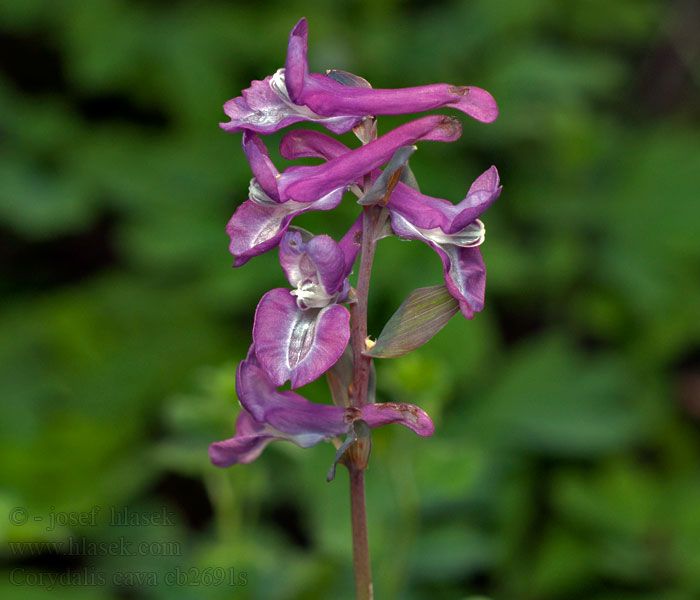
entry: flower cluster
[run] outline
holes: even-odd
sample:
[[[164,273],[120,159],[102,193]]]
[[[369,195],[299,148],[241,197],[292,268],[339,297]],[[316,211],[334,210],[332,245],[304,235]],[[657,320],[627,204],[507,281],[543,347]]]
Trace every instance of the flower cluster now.
[[[361,77],[340,71],[310,74],[307,59],[308,22],[302,18],[290,32],[285,67],[252,86],[223,106],[230,120],[220,125],[226,132],[243,132],[242,146],[252,171],[248,200],[240,205],[226,227],[236,267],[269,250],[278,248],[280,264],[291,287],[273,289],[263,296],[256,309],[251,350],[237,370],[237,393],[242,407],[234,438],[210,445],[210,459],[217,466],[252,462],[270,440],[289,439],[304,448],[352,431],[353,423],[363,420],[370,428],[397,421],[422,436],[432,436],[434,426],[426,413],[412,404],[363,404],[335,399],[336,405],[313,404],[293,391],[279,391],[287,381],[293,390],[315,380],[333,368],[346,351],[351,337],[349,304],[355,301],[349,278],[359,252],[363,232],[361,216],[338,243],[327,235],[314,235],[290,225],[295,216],[312,210],[327,211],[337,207],[346,191],[355,191],[362,206],[378,206],[387,222],[381,234],[422,241],[434,249],[442,261],[446,291],[467,319],[483,308],[486,269],[478,246],[484,241],[484,224],[478,219],[502,191],[495,166],[479,176],[459,204],[421,194],[406,163],[416,144],[423,141],[452,142],[461,137],[461,123],[455,118],[431,114],[406,123],[377,138],[376,116],[416,113],[446,107],[455,109],[488,124],[497,117],[497,106],[490,94],[481,88],[440,84],[400,89],[374,89]],[[286,133],[280,144],[280,153],[287,161],[311,156],[325,161],[315,166],[290,166],[280,172],[275,166],[261,137],[302,121],[317,123],[336,135],[353,130],[364,144],[354,149],[319,131],[297,129]]]

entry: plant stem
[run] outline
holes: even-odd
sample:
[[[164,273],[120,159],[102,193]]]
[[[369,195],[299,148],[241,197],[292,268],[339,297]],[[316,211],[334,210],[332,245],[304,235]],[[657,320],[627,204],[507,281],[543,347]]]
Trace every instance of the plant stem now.
[[[375,246],[375,229],[378,210],[374,207],[363,207],[363,222],[361,255],[356,292],[356,301],[351,305],[353,352],[354,366],[352,403],[355,407],[364,405],[367,400],[368,384],[371,365],[371,358],[363,355],[367,333],[367,309],[370,278]],[[367,526],[364,475],[364,468],[349,463],[352,535],[353,539],[353,557],[357,600],[373,600],[373,590]]]
[[[371,358],[361,354],[365,349],[365,340],[367,336],[367,306],[371,271],[376,243],[374,239],[374,232],[376,212],[374,207],[363,207],[363,226],[360,265],[356,290],[356,301],[353,306],[352,319],[352,332],[354,365],[353,388],[353,405],[362,406],[366,403],[368,382],[371,363]]]
[[[358,469],[349,466],[350,482],[351,512],[351,518],[353,541],[353,558],[357,600],[373,600],[373,589],[367,527],[364,478],[364,470]]]

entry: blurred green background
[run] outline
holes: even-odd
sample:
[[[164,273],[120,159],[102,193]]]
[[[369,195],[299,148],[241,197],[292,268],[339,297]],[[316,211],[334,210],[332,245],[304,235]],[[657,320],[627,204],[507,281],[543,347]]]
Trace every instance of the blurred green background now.
[[[324,482],[335,450],[327,443],[306,451],[289,444],[272,444],[255,464],[220,470],[209,465],[207,445],[232,436],[236,413],[234,370],[247,351],[255,305],[266,289],[286,285],[274,252],[233,271],[223,226],[246,195],[250,171],[240,149],[240,136],[219,131],[223,102],[284,64],[288,31],[301,15],[309,18],[311,69],[339,68],[363,75],[376,87],[399,87],[439,82],[477,85],[493,92],[502,112],[492,126],[464,119],[464,134],[456,144],[422,144],[411,163],[425,193],[458,202],[476,175],[495,163],[505,188],[486,216],[487,305],[472,322],[457,317],[431,342],[412,355],[377,364],[380,401],[412,401],[430,411],[438,429],[427,441],[398,426],[377,430],[367,478],[371,545],[377,599],[612,600],[691,600],[700,597],[700,202],[699,3],[695,0],[539,0],[282,2],[75,0],[3,0],[0,4],[0,400],[0,523],[1,597],[53,598],[344,599],[353,596],[346,474]],[[370,327],[375,335],[410,289],[442,282],[439,259],[427,246],[385,239],[378,247]],[[350,200],[335,212],[300,217],[297,224],[339,237],[357,212]],[[109,516],[126,508],[140,523],[118,527]],[[304,390],[315,401],[328,401],[321,381]],[[380,118],[381,132],[407,118]],[[143,518],[164,510],[169,524]],[[138,556],[120,556],[119,544],[138,550]]]

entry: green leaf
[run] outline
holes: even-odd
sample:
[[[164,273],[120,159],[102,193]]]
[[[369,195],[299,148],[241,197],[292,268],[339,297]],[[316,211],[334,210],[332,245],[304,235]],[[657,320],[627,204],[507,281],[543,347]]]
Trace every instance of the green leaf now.
[[[423,288],[419,288],[411,292],[387,323],[374,346],[366,351],[365,355],[380,358],[393,358],[409,353],[429,341],[459,310],[459,304],[448,292],[445,285],[439,285]]]

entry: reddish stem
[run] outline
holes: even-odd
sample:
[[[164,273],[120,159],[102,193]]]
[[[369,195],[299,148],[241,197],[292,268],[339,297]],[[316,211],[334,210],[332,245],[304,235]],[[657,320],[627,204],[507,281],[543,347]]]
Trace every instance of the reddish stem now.
[[[353,388],[353,406],[362,406],[366,403],[368,383],[371,364],[371,358],[363,355],[367,333],[367,311],[368,297],[372,264],[376,244],[374,240],[374,230],[376,218],[376,212],[374,207],[364,207],[361,257],[356,290],[356,301],[352,306],[352,332],[354,365]]]
[[[349,467],[351,504],[351,520],[353,536],[353,558],[357,600],[373,600],[373,589],[367,527],[364,475],[364,470]]]
[[[367,401],[368,385],[371,366],[371,358],[363,355],[367,333],[367,310],[370,279],[375,247],[375,231],[378,212],[377,207],[363,207],[363,223],[361,256],[355,298],[355,302],[351,305],[353,352],[354,365],[352,403],[355,406],[363,406]],[[367,527],[364,477],[364,469],[350,464],[349,468],[350,480],[351,514],[353,542],[353,553],[357,600],[373,600],[373,591]]]

